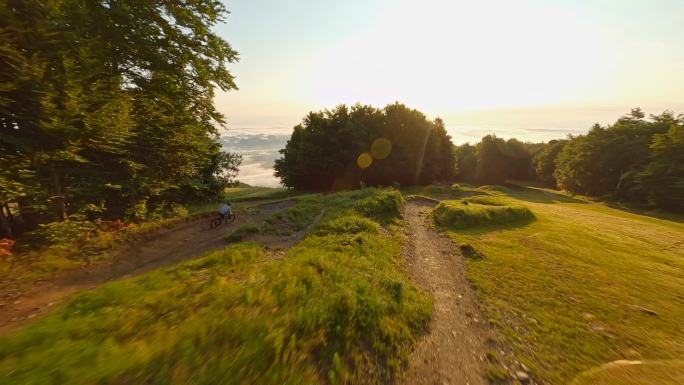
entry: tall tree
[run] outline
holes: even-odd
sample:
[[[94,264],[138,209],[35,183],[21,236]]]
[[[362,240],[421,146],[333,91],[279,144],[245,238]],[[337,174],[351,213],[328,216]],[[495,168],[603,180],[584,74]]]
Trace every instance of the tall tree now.
[[[332,110],[309,113],[301,124],[295,127],[292,135],[285,148],[281,151],[282,157],[275,162],[275,173],[285,186],[313,190],[346,189],[357,187],[363,182],[367,185],[411,185],[445,179],[453,176],[454,164],[453,146],[441,120],[430,121],[421,113],[396,102],[380,110],[370,106],[356,105],[351,107],[339,106]]]
[[[679,124],[672,124],[667,133],[654,135],[651,147],[652,153],[649,162],[637,176],[637,186],[645,195],[649,203],[665,208],[684,212],[684,116]]]
[[[476,146],[466,143],[456,147],[454,151],[456,158],[458,178],[461,180],[469,182],[475,182],[477,178],[477,172],[479,159]]]
[[[510,174],[510,163],[508,158],[505,154],[505,149],[506,145],[504,140],[496,137],[495,135],[486,135],[477,146],[477,151],[479,160],[476,175],[478,181],[482,183],[495,184],[499,184],[504,183]]]
[[[110,215],[121,215],[126,208],[142,202],[159,202],[211,196],[219,193],[239,163],[239,157],[221,154],[217,128],[225,120],[213,104],[214,89],[230,90],[237,88],[226,66],[237,59],[237,54],[228,43],[213,32],[212,27],[227,16],[226,8],[217,0],[8,0],[0,4],[0,81],[0,156],[12,156],[27,164],[34,176],[21,199],[22,212],[34,207],[40,214],[45,202],[53,202],[57,219],[65,220],[69,214],[93,203],[105,206]]]
[[[566,142],[565,140],[551,140],[548,144],[543,147],[539,152],[534,155],[533,160],[533,164],[536,174],[540,181],[549,186],[554,187],[558,186],[554,175],[556,168],[556,161]]]

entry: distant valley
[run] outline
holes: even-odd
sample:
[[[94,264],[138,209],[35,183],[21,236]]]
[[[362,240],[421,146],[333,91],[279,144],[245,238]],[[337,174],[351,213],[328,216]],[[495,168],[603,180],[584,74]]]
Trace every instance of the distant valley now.
[[[238,153],[243,155],[243,161],[237,178],[241,182],[256,186],[275,187],[279,186],[279,181],[273,174],[273,163],[279,156],[278,151],[283,148],[290,136],[289,134],[254,134],[241,133],[237,134],[229,134],[222,137],[221,142],[224,150]]]

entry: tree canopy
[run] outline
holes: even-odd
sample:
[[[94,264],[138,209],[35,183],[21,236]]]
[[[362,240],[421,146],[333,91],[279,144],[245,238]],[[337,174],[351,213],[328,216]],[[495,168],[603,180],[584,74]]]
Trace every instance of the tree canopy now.
[[[237,54],[227,42],[212,32],[211,27],[228,15],[225,7],[218,0],[99,0],[8,0],[0,3],[0,158],[3,166],[0,204],[18,203],[25,217],[56,218],[62,220],[86,207],[98,206],[103,216],[122,216],[132,208],[215,195],[235,173],[240,157],[220,152],[217,127],[225,121],[213,104],[214,88],[229,90],[237,88],[226,66],[237,59]]]
[[[475,146],[468,143],[459,146],[455,149],[459,179],[470,182],[490,184],[501,184],[510,179],[527,180],[534,179],[536,175],[532,166],[532,158],[542,145],[528,142],[524,143],[514,138],[505,140],[494,135],[486,135]]]
[[[500,184],[512,179],[523,180],[537,179],[548,186],[561,188],[573,193],[622,200],[674,210],[684,211],[684,115],[677,116],[669,111],[646,118],[644,113],[637,108],[606,127],[596,124],[584,135],[571,136],[566,139],[554,140],[547,143],[523,143],[515,139],[504,140],[493,135],[486,135],[477,145],[465,144],[456,147],[455,152],[457,160],[459,179],[477,183]]]
[[[441,119],[429,120],[423,113],[396,102],[381,109],[359,104],[349,107],[341,105],[333,109],[309,113],[300,125],[296,126],[286,146],[281,152],[282,157],[275,162],[276,175],[285,186],[309,190],[335,190],[355,188],[363,184],[371,186],[406,185],[425,184],[450,178],[454,175],[455,160],[453,152],[453,145]]]
[[[559,187],[572,192],[594,196],[609,196],[614,198],[652,204],[667,208],[684,209],[683,201],[684,169],[681,155],[684,151],[684,143],[681,139],[684,122],[684,116],[676,116],[670,112],[652,116],[647,120],[640,109],[634,109],[631,113],[620,118],[612,125],[604,127],[597,124],[587,134],[570,138],[558,154],[554,176]]]

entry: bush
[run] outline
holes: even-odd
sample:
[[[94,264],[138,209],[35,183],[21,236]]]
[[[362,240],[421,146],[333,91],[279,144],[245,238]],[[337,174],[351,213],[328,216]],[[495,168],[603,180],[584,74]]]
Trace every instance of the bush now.
[[[473,227],[491,225],[498,225],[519,222],[529,220],[534,218],[533,214],[527,207],[520,205],[505,205],[499,202],[491,201],[485,204],[480,203],[476,203],[472,200],[454,201],[443,201],[434,209],[434,218],[436,223],[442,226],[460,229],[464,229]]]
[[[71,247],[84,241],[96,235],[99,231],[98,227],[95,223],[88,221],[66,221],[64,222],[54,222],[40,225],[39,229],[34,231],[33,235],[43,242],[47,242],[50,246],[66,248]]]
[[[357,202],[354,207],[356,211],[363,215],[376,218],[383,218],[398,217],[400,214],[401,208],[403,204],[403,196],[398,190],[383,190],[375,193],[368,197]]]

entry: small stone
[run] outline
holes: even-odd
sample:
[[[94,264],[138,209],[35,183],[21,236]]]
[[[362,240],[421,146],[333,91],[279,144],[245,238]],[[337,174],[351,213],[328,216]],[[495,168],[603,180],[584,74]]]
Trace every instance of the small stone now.
[[[37,315],[35,314],[31,314],[29,315],[28,315],[27,319],[31,319],[35,317]]]
[[[515,377],[523,384],[528,384],[530,379],[527,373],[522,371],[519,371],[515,372]]]
[[[523,371],[525,372],[529,372],[529,369],[525,364],[521,363],[520,365]]]
[[[634,308],[646,314],[654,316],[656,316],[659,314],[654,310],[650,309],[640,306],[635,305]]]

